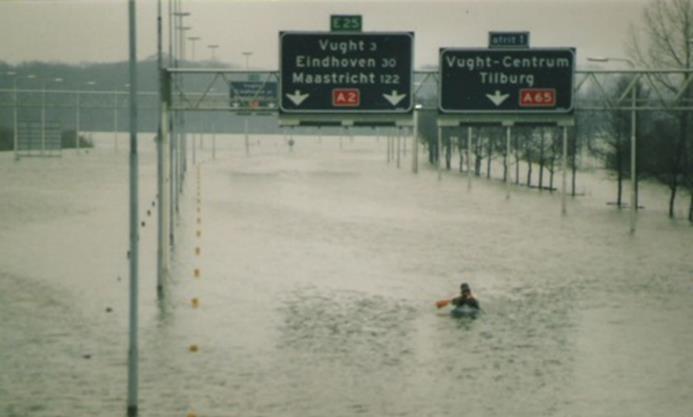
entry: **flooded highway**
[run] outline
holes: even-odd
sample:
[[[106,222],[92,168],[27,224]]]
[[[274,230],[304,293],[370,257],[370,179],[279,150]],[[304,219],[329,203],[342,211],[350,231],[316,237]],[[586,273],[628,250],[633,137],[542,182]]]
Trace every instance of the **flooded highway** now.
[[[660,188],[644,183],[641,193],[647,209],[639,214],[637,235],[628,235],[628,214],[606,205],[613,186],[599,171],[578,174],[579,188],[585,195],[568,200],[568,216],[560,216],[560,195],[514,187],[508,201],[503,183],[474,178],[470,191],[463,173],[446,172],[440,182],[421,151],[419,175],[410,173],[408,153],[400,169],[386,163],[385,139],[358,137],[339,146],[337,138],[298,137],[292,152],[281,137],[257,137],[247,158],[240,136],[217,137],[217,158],[212,161],[210,148],[199,150],[200,168],[189,165],[176,233],[172,273],[162,302],[156,298],[156,168],[153,142],[143,139],[140,190],[141,241],[140,306],[140,412],[142,416],[314,416],[569,416],[688,417],[693,409],[690,388],[693,384],[693,256],[693,227],[667,219]],[[62,158],[27,158],[15,163],[9,155],[0,155],[0,334],[0,414],[7,416],[116,416],[125,414],[127,343],[127,154],[114,151],[106,138],[97,149],[81,156],[65,150]],[[484,310],[476,320],[455,320],[434,302],[457,295],[462,281],[470,283]]]

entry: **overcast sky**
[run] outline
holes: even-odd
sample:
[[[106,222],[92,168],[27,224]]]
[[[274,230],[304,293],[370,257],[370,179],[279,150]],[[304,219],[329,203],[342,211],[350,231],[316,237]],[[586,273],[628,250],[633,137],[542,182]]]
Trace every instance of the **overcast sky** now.
[[[329,14],[359,14],[363,16],[364,31],[415,31],[415,66],[436,65],[439,47],[486,47],[490,30],[530,31],[531,46],[578,47],[578,65],[584,64],[587,56],[625,56],[624,44],[631,23],[640,23],[643,7],[648,0],[391,0],[251,0],[182,0],[183,10],[191,13],[184,25],[193,27],[188,36],[201,36],[195,51],[197,60],[210,58],[209,44],[220,44],[216,57],[224,62],[244,63],[243,51],[252,51],[250,67],[274,70],[278,68],[278,31],[283,30],[329,31]],[[56,61],[69,63],[121,61],[127,59],[127,0],[0,0],[0,60],[13,64],[25,61]],[[138,37],[138,57],[143,58],[156,53],[156,0],[137,0]],[[168,11],[167,1],[163,0],[164,12]],[[188,42],[188,58],[192,51]],[[168,22],[164,20],[165,32]]]

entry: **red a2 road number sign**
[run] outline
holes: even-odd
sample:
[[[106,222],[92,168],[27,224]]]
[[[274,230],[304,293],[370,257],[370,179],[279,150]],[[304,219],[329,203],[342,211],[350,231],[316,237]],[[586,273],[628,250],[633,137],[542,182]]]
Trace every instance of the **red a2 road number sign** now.
[[[336,107],[358,107],[360,104],[360,89],[349,88],[347,89],[332,89],[332,105]]]
[[[527,88],[525,89],[520,89],[519,103],[520,107],[556,107],[556,89],[538,88]]]

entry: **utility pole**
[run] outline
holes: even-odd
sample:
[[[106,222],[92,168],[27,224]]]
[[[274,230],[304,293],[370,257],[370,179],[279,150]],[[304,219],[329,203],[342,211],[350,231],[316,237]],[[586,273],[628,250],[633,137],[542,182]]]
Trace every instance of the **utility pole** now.
[[[128,0],[129,28],[129,58],[130,100],[129,106],[130,116],[130,146],[129,169],[130,190],[129,225],[130,242],[129,249],[130,294],[129,299],[129,337],[128,360],[128,380],[127,413],[128,417],[136,417],[138,413],[138,267],[139,245],[138,178],[137,131],[137,118],[138,114],[136,97],[137,93],[136,18],[135,0]]]

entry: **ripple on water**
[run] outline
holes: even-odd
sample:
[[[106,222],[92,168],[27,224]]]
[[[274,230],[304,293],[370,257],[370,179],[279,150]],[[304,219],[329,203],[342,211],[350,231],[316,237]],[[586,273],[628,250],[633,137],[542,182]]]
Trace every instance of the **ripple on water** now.
[[[416,310],[405,302],[369,294],[351,291],[320,292],[314,289],[302,289],[291,292],[280,309],[282,314],[283,321],[280,327],[279,349],[312,354],[314,360],[327,359],[366,368],[376,368],[380,366],[396,366],[414,350],[408,340]]]

